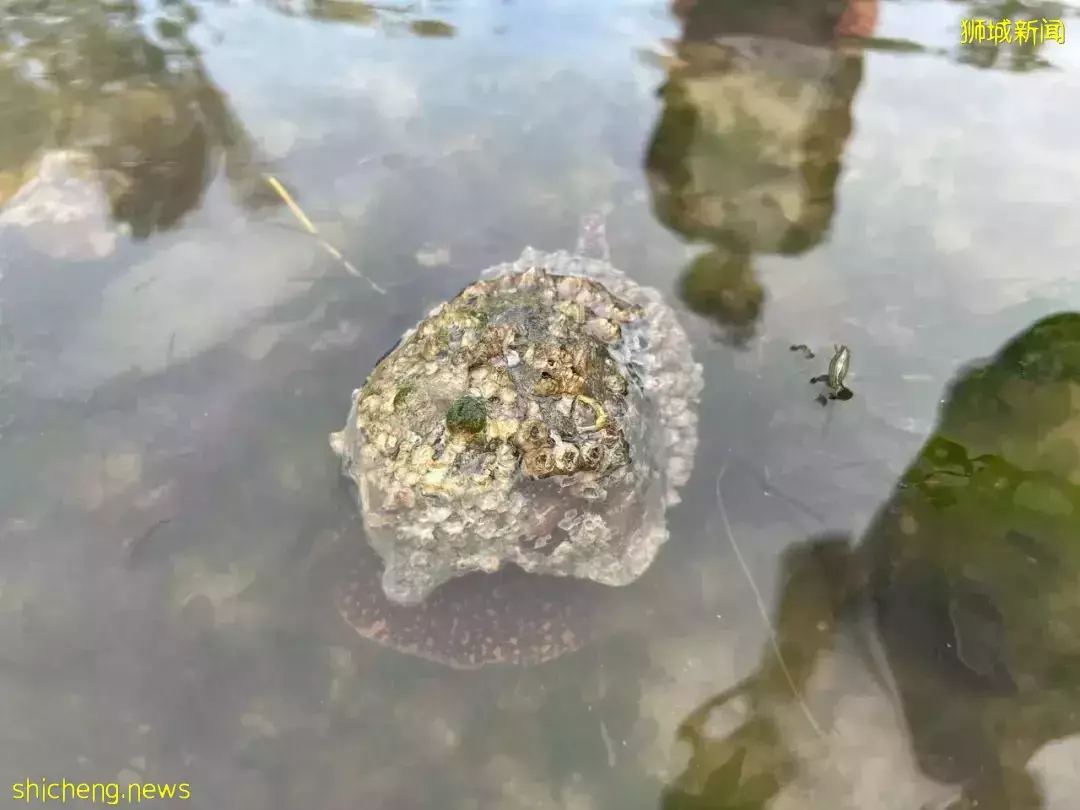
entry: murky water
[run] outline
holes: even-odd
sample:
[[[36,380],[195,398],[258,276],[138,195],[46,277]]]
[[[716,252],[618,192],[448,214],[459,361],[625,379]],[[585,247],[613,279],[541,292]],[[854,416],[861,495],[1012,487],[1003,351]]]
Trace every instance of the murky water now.
[[[183,784],[199,808],[771,808],[1070,808],[1080,787],[1080,630],[1078,316],[1044,317],[1080,308],[1080,148],[1076,144],[1080,59],[1069,7],[948,2],[731,3],[432,1],[406,7],[337,1],[107,3],[9,0],[0,10],[0,769],[16,800],[46,782]],[[581,213],[604,209],[615,265],[667,295],[691,335],[706,378],[696,470],[670,520],[673,537],[647,575],[593,615],[595,642],[544,665],[457,671],[359,639],[333,608],[342,528],[339,477],[326,436],[343,425],[351,392],[403,331],[489,266],[536,248],[572,247]],[[1034,20],[1040,45],[960,44],[965,19]],[[815,401],[835,343],[851,347],[850,399]],[[358,273],[328,253],[266,181],[273,176]],[[1042,20],[1061,20],[1064,43],[1045,38]]]

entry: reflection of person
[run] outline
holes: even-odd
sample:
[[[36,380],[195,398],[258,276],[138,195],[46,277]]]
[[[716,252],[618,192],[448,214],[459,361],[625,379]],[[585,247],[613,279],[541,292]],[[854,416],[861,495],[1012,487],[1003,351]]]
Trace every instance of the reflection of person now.
[[[279,204],[260,178],[254,145],[222,93],[196,62],[182,74],[154,84],[133,82],[113,104],[100,103],[105,141],[93,150],[108,189],[114,220],[130,224],[132,237],[141,239],[176,226],[188,213],[198,207],[213,176],[214,163],[220,154],[230,187],[240,204],[253,209],[268,203]]]
[[[936,428],[854,551],[842,537],[818,538],[787,553],[779,581],[785,583],[776,618],[778,658],[771,644],[760,669],[746,681],[705,704],[712,709],[738,694],[749,696],[756,709],[749,722],[761,725],[760,709],[770,701],[797,699],[837,627],[857,628],[860,615],[871,618],[874,638],[856,638],[903,711],[917,765],[930,778],[963,791],[951,810],[1042,810],[1046,804],[1026,764],[1046,743],[1080,733],[1080,602],[1075,598],[1080,571],[1075,528],[1080,506],[1080,410],[1075,393],[1080,377],[1080,312],[1044,317],[1008,344],[988,363],[968,367],[952,385]]]
[[[661,96],[665,105],[645,160],[656,214],[662,223],[687,239],[709,243],[715,250],[689,267],[681,289],[691,308],[717,318],[737,343],[751,336],[765,297],[749,261],[754,253],[799,254],[821,243],[831,222],[842,153],[851,130],[851,105],[862,75],[862,55],[840,47],[844,37],[869,35],[876,21],[877,0],[853,0],[839,4],[821,0],[794,5],[778,0],[750,4],[700,0],[675,3],[675,13],[683,23],[683,35]]]
[[[838,37],[870,37],[876,28],[879,8],[879,0],[850,0],[846,4],[834,31]]]

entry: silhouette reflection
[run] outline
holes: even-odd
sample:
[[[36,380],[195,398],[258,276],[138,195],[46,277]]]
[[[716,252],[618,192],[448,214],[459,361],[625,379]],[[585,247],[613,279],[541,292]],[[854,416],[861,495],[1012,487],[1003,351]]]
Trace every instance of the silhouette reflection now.
[[[758,670],[740,684],[708,701],[685,720],[679,734],[693,746],[691,765],[664,797],[662,808],[762,807],[791,777],[791,759],[770,722],[769,705],[798,702],[821,654],[843,633],[864,653],[864,661],[900,706],[918,767],[930,778],[962,790],[950,810],[1038,810],[1045,806],[1027,763],[1047,743],[1080,732],[1077,681],[1080,670],[1080,603],[1075,596],[1080,567],[1075,537],[1080,500],[1080,313],[1066,312],[1044,318],[1013,339],[991,360],[966,367],[951,384],[935,431],[905,472],[857,547],[841,536],[825,535],[788,551],[781,564],[775,647],[769,643]],[[738,696],[750,703],[750,720],[724,740],[711,741],[702,733],[710,712]],[[758,765],[748,798],[745,779],[736,791],[732,775],[765,739],[770,754]]]
[[[938,57],[954,63],[987,70],[1027,73],[1056,67],[1045,46],[1049,42],[1061,44],[1052,37],[1060,31],[1054,26],[1061,22],[1060,36],[1064,37],[1065,17],[1075,16],[1075,12],[1054,2],[1027,3],[1016,0],[988,3],[977,0],[949,0],[953,5],[963,8],[955,22],[956,44],[945,47],[929,45],[906,38],[885,37],[859,33],[857,20],[852,34],[856,38],[843,41],[843,47],[898,53],[916,53]],[[971,38],[970,34],[977,28],[982,31]]]
[[[68,205],[52,217],[58,224],[81,219],[84,223],[103,218],[104,212],[88,210],[97,196],[85,192],[65,195],[60,186],[90,182],[79,166],[90,166],[90,176],[102,190],[108,215],[139,240],[172,227],[200,204],[221,155],[229,184],[241,205],[252,206],[275,200],[261,184],[254,144],[218,87],[209,79],[187,34],[198,19],[197,6],[184,0],[163,4],[160,13],[148,14],[138,3],[104,4],[82,0],[45,0],[31,4],[10,3],[0,15],[0,48],[6,57],[0,64],[0,90],[9,113],[0,123],[0,175],[10,180],[0,184],[1,205],[30,177],[44,155],[66,155],[36,176],[37,198],[11,200],[11,206],[33,203],[33,219],[47,222],[51,207],[42,200],[48,195]],[[8,218],[21,224],[32,224],[25,215]],[[34,241],[50,253],[48,237]],[[64,255],[76,257],[78,251],[64,251]]]
[[[661,94],[663,110],[645,159],[655,215],[664,225],[686,239],[707,244],[711,249],[690,263],[680,282],[681,294],[690,308],[717,321],[729,343],[742,346],[754,335],[766,295],[754,272],[754,254],[798,255],[823,242],[831,223],[844,148],[852,129],[852,103],[863,74],[862,51],[844,46],[850,37],[868,36],[876,24],[878,0],[819,1],[794,4],[780,0],[757,2],[676,2],[673,9],[684,29]]]

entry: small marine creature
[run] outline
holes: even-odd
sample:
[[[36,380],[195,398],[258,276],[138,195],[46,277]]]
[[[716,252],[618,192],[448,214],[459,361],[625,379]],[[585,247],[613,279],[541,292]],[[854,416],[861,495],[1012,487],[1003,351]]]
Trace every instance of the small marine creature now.
[[[790,347],[790,351],[801,351],[806,359],[812,359],[815,357],[815,353],[805,344],[797,344]]]
[[[823,382],[827,383],[828,391],[818,396],[817,401],[824,406],[828,401],[837,399],[845,401],[851,398],[854,394],[843,384],[850,367],[851,351],[846,345],[835,345],[834,354],[830,361],[827,374],[814,377],[809,381],[813,384]]]

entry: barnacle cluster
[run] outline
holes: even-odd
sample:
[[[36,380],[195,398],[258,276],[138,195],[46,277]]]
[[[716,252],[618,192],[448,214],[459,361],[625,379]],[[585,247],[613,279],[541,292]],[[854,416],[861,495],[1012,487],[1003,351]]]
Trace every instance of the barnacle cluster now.
[[[492,281],[478,281],[435,312],[381,362],[356,400],[356,426],[364,436],[368,460],[375,463],[377,483],[388,492],[387,508],[411,508],[418,493],[448,500],[473,492],[487,491],[509,482],[518,470],[536,479],[587,473],[599,479],[630,462],[620,418],[626,411],[627,376],[606,348],[621,338],[621,326],[641,317],[640,309],[616,300],[599,282],[579,277],[560,278],[534,268]]]

